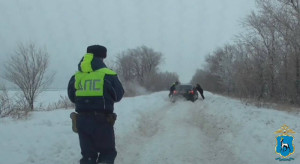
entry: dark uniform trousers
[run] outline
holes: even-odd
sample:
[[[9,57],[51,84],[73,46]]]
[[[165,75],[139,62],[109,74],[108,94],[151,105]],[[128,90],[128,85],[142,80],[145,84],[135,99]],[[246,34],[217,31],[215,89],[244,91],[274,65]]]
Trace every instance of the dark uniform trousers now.
[[[84,114],[79,114],[77,120],[77,127],[78,131],[81,150],[81,153],[83,157],[80,161],[80,164],[95,164],[97,160],[97,162],[113,164],[115,159],[117,155],[117,152],[115,148],[115,138],[113,126],[107,120],[106,115]]]

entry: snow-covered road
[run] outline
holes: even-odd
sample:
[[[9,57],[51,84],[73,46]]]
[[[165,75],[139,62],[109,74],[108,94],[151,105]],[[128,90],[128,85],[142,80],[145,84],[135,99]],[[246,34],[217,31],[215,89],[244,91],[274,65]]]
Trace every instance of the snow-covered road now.
[[[169,102],[167,96],[168,92],[160,92],[148,95],[129,98],[125,98],[119,103],[115,105],[115,111],[118,115],[118,119],[115,126],[116,140],[118,155],[115,162],[117,164],[176,164],[187,163],[192,164],[205,163],[280,163],[274,159],[280,157],[275,152],[275,131],[285,124],[295,131],[294,138],[295,152],[292,156],[295,160],[287,163],[300,163],[300,149],[297,148],[300,143],[300,116],[293,114],[271,109],[259,108],[252,106],[246,105],[237,100],[205,92],[206,100],[198,100],[194,103],[185,101],[179,101],[175,103]],[[47,112],[34,112],[28,120],[23,120],[13,121],[10,119],[0,119],[0,164],[4,164],[8,163],[15,164],[48,164],[59,163],[64,164],[77,163],[80,158],[80,150],[77,136],[71,130],[71,123],[69,119],[69,113],[73,110],[56,110]]]

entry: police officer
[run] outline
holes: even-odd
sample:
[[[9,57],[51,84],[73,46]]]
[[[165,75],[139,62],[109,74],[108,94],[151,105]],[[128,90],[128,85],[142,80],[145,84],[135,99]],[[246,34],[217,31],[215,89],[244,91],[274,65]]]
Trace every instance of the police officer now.
[[[115,138],[113,126],[116,116],[114,112],[114,103],[120,101],[124,94],[124,90],[115,72],[107,68],[103,61],[103,60],[107,55],[107,50],[104,46],[98,45],[94,45],[87,47],[87,52],[78,64],[78,72],[73,75],[70,80],[68,86],[68,94],[69,98],[75,105],[75,110],[78,114],[76,116],[76,126],[79,137],[82,157],[79,164],[91,164],[102,163],[113,164],[117,154],[115,146]]]

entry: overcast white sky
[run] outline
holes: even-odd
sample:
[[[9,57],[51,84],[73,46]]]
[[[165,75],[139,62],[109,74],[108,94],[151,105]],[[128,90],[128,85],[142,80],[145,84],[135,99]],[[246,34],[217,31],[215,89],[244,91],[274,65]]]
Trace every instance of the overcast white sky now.
[[[242,29],[239,22],[256,7],[254,0],[135,0],[0,0],[0,53],[1,65],[5,62],[15,49],[18,42],[31,42],[35,43],[39,46],[46,47],[50,57],[50,69],[56,71],[56,75],[53,87],[65,88],[71,75],[76,71],[78,62],[85,53],[87,45],[96,44],[100,44],[108,47],[108,56],[106,60],[114,60],[117,54],[130,48],[135,48],[139,46],[144,45],[162,53],[164,57],[164,62],[161,66],[161,71],[177,72],[182,82],[189,82],[194,74],[197,68],[202,68],[207,54],[227,43],[232,42],[234,35],[238,34]],[[1,66],[0,73],[3,74],[3,70]]]

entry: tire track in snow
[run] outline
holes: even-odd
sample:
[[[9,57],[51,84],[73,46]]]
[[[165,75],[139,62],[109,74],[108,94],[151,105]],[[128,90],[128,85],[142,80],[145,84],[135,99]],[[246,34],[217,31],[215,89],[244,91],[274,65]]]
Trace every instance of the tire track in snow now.
[[[146,151],[145,149],[145,145],[157,134],[159,130],[163,128],[161,122],[165,116],[166,112],[170,109],[170,107],[175,104],[172,104],[168,102],[168,98],[163,98],[166,103],[164,105],[163,103],[161,107],[156,108],[156,107],[152,108],[149,105],[146,110],[141,110],[137,111],[138,115],[139,115],[137,119],[136,120],[136,126],[135,130],[131,133],[126,135],[119,139],[116,135],[118,141],[117,144],[118,154],[116,161],[116,163],[128,164],[137,163],[146,163],[140,159],[143,159],[142,154]],[[158,161],[155,163],[159,163]]]

